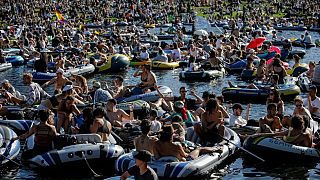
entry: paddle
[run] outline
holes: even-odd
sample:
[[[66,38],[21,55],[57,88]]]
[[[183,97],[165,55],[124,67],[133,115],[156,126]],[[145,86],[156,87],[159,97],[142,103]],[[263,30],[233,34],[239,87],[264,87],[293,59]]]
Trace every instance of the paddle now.
[[[227,139],[223,137],[219,134],[215,133],[217,135],[224,140],[231,144],[233,144],[233,145],[247,153],[263,162],[265,162],[265,160],[251,152],[244,148],[234,143],[228,139]]]

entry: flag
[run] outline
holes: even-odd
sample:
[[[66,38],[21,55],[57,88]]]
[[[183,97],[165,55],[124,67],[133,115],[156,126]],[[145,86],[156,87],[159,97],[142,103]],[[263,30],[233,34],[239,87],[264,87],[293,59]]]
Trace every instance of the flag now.
[[[66,22],[66,21],[62,14],[57,10],[56,9],[55,13],[58,20],[58,21],[63,23]]]

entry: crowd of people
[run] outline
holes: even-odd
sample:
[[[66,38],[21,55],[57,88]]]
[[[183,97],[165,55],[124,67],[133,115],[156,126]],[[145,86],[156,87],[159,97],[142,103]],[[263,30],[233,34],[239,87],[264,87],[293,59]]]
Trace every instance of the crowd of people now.
[[[0,20],[3,26],[0,41],[0,62],[5,62],[3,49],[12,48],[20,48],[19,55],[26,59],[38,58],[33,66],[37,72],[48,72],[48,62],[54,62],[56,77],[41,85],[34,82],[32,73],[24,73],[22,79],[28,93],[22,94],[14,88],[14,83],[4,79],[1,83],[3,99],[1,99],[0,115],[5,117],[9,110],[4,104],[14,104],[24,108],[37,108],[40,124],[32,127],[26,134],[21,135],[16,139],[25,139],[35,133],[35,151],[26,152],[24,157],[28,158],[52,149],[52,142],[58,134],[96,133],[100,135],[103,141],[108,141],[110,135],[115,128],[123,129],[125,124],[135,119],[135,107],[131,104],[128,112],[116,107],[118,102],[129,96],[157,91],[159,98],[156,102],[149,102],[151,109],[147,119],[140,119],[139,123],[142,134],[134,140],[135,149],[139,152],[135,155],[136,165],[123,174],[121,178],[143,175],[145,179],[156,179],[156,173],[146,165],[153,155],[156,160],[164,156],[173,156],[182,161],[194,159],[202,154],[222,151],[217,147],[209,147],[223,139],[226,127],[243,126],[254,122],[250,119],[250,103],[247,107],[245,117],[242,116],[243,106],[237,103],[227,107],[223,97],[208,91],[199,96],[198,91],[180,87],[178,96],[168,97],[163,95],[159,89],[157,78],[150,65],[140,66],[131,76],[142,80],[136,85],[129,84],[123,76],[116,76],[111,84],[94,80],[90,85],[84,76],[72,74],[70,78],[63,75],[68,67],[83,64],[104,64],[107,60],[105,53],[133,55],[139,61],[147,61],[153,58],[165,62],[188,60],[188,71],[201,71],[207,62],[211,69],[221,70],[226,62],[231,63],[244,59],[247,63],[245,70],[256,71],[256,79],[260,81],[270,81],[269,94],[266,103],[267,114],[258,121],[259,135],[267,136],[282,136],[284,141],[302,146],[312,147],[317,141],[309,127],[310,121],[320,119],[320,99],[317,95],[317,86],[311,86],[306,100],[299,97],[294,99],[295,108],[292,115],[287,115],[276,85],[285,83],[285,79],[288,75],[278,53],[268,66],[264,59],[260,59],[256,54],[267,52],[273,43],[264,44],[261,48],[246,49],[245,43],[253,39],[266,36],[260,31],[241,32],[234,27],[231,34],[215,34],[211,32],[206,36],[194,36],[186,42],[183,30],[178,28],[172,44],[156,43],[150,46],[141,43],[142,37],[137,26],[141,25],[174,23],[178,24],[184,21],[193,22],[193,14],[184,19],[179,13],[192,13],[192,5],[212,5],[211,11],[231,13],[236,11],[242,1],[223,2],[219,1],[203,1],[189,2],[171,0],[167,2],[155,0],[127,1],[112,1],[108,2],[92,0],[86,1],[34,1],[12,0],[1,2]],[[284,12],[291,14],[308,11],[307,15],[318,16],[319,4],[310,1],[293,3],[293,1],[272,1],[270,7],[260,7],[258,0],[243,6],[243,20],[253,25],[282,21],[274,19],[273,21],[261,15],[272,12]],[[191,151],[184,147],[186,131],[192,126],[199,137],[202,146]],[[307,77],[316,85],[320,85],[320,65],[310,61]],[[127,22],[131,25],[124,28],[112,27],[108,39],[104,36],[109,30],[101,29],[91,30],[89,25],[108,26],[113,23]],[[291,50],[292,46],[290,41],[285,41],[282,48]],[[295,64],[292,68],[300,64],[300,56],[294,56]],[[54,93],[50,95],[46,91],[47,86],[53,86]],[[169,117],[163,119],[161,110],[171,113]],[[311,36],[306,32],[303,42],[311,41]],[[319,16],[317,20],[310,20],[313,26],[319,26]],[[57,20],[55,13],[63,14],[64,19]],[[91,103],[100,107],[80,108]],[[52,52],[60,52],[58,56],[43,51],[48,49]],[[237,26],[238,20],[230,20],[229,24]],[[251,83],[247,88],[261,88]],[[219,20],[223,18],[218,15],[212,19]],[[172,54],[166,54],[164,50],[172,50]],[[76,122],[81,115],[84,122]],[[259,66],[254,65],[254,61],[259,61]],[[124,33],[133,33],[127,37]],[[296,22],[298,18],[289,22]],[[234,86],[230,81],[230,86]]]

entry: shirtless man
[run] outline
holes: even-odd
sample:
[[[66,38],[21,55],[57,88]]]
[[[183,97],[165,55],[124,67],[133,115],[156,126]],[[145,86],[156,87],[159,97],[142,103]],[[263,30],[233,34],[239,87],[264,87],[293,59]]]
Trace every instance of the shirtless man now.
[[[133,106],[130,106],[130,115],[128,115],[125,111],[121,109],[117,109],[116,107],[117,101],[114,99],[109,99],[107,102],[106,106],[107,116],[112,125],[116,127],[122,127],[122,121],[125,120],[133,120],[134,118],[133,110]]]
[[[109,92],[113,97],[113,98],[117,99],[118,98],[124,97],[126,88],[125,87],[123,84],[123,80],[124,81],[122,77],[121,76],[117,76],[115,80],[113,81],[114,83],[114,89],[113,91],[108,89],[107,89]]]
[[[64,73],[63,69],[59,68],[56,72],[56,77],[53,78],[49,81],[43,84],[41,87],[44,88],[49,85],[53,84],[54,82],[55,86],[55,90],[60,91],[61,91],[63,87],[64,87],[67,82],[71,82],[70,81],[68,78],[64,77],[63,73]]]

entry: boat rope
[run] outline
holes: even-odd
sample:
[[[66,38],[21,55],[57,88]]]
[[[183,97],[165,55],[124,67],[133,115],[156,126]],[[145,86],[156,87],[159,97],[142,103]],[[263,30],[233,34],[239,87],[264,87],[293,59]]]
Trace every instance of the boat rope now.
[[[102,175],[97,174],[91,167],[88,161],[87,160],[87,159],[83,151],[82,150],[82,155],[85,161],[87,166],[90,170],[96,179],[97,178],[102,177]]]

